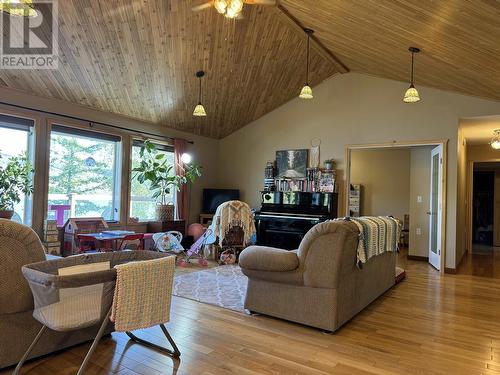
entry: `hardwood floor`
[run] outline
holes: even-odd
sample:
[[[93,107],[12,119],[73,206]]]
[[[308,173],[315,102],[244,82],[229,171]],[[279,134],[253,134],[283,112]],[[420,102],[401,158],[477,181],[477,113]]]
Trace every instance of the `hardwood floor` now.
[[[451,275],[441,276],[424,262],[406,261],[407,279],[389,291],[332,336],[318,330],[263,316],[250,316],[180,298],[174,298],[171,323],[167,324],[182,353],[180,361],[175,361],[168,357],[136,344],[131,344],[123,333],[102,340],[88,370],[87,374],[109,374],[113,373],[130,375],[189,374],[415,374],[500,374],[500,280],[469,275]],[[23,373],[33,375],[63,375],[75,374],[89,346],[85,344],[27,364]],[[150,338],[161,339],[160,329],[150,329],[140,333]],[[10,369],[0,373],[4,375],[11,373]]]
[[[500,279],[500,247],[492,247],[475,245],[472,252],[464,255],[464,258],[456,271],[460,274],[494,278]]]

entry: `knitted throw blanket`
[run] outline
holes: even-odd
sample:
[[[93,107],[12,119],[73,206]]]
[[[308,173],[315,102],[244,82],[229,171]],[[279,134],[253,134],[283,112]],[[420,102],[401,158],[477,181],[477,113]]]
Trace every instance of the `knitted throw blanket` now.
[[[175,256],[137,262],[132,262],[116,266],[117,276],[110,320],[115,323],[115,330],[119,332],[131,331],[150,327],[170,321],[170,308],[175,262]]]
[[[235,200],[222,203],[217,209],[211,225],[212,232],[218,237],[220,246],[222,246],[225,237],[231,227],[240,226],[244,232],[244,245],[248,244],[251,238],[256,232],[253,214],[248,204],[240,201]]]
[[[356,224],[360,232],[357,253],[357,264],[360,266],[374,256],[387,252],[393,252],[398,251],[401,232],[401,223],[392,217],[384,216],[380,216],[378,217],[362,217],[350,218],[348,219]]]

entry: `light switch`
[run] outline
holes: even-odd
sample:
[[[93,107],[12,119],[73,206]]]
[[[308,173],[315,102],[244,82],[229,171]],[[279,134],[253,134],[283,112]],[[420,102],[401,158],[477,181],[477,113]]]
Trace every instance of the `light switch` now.
[[[423,200],[422,196],[417,196],[417,203],[422,203],[423,201]]]
[[[422,235],[422,231],[421,228],[416,228],[416,234],[418,235]]]

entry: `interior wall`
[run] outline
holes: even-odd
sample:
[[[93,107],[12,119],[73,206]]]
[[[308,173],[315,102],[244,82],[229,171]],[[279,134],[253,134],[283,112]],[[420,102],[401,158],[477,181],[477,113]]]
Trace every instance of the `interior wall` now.
[[[459,264],[467,250],[467,240],[469,228],[467,228],[466,220],[467,216],[467,168],[468,148],[462,127],[459,125],[457,148],[457,224],[457,228],[464,228],[461,230],[456,230],[456,254],[457,264]]]
[[[240,188],[242,199],[257,209],[260,205],[259,192],[262,188],[266,161],[275,159],[276,150],[310,147],[312,138],[321,138],[321,159],[332,158],[338,161],[338,166],[341,171],[345,169],[345,146],[349,144],[362,144],[398,141],[449,140],[447,199],[447,226],[446,267],[455,268],[456,262],[457,154],[457,138],[459,118],[500,114],[500,103],[424,87],[419,87],[422,102],[411,105],[402,102],[402,96],[407,87],[407,83],[400,82],[353,73],[333,76],[314,88],[314,100],[304,101],[296,98],[220,141],[218,156],[219,186]]]
[[[217,156],[218,140],[195,135],[169,128],[167,124],[157,125],[127,117],[96,110],[59,100],[32,96],[12,89],[0,88],[0,101],[12,104],[86,119],[90,121],[101,122],[124,127],[133,131],[154,133],[167,137],[177,137],[193,141],[194,145],[188,145],[187,152],[191,153],[194,161],[203,166],[203,175],[191,188],[190,222],[197,222],[201,207],[202,188],[217,185]],[[38,112],[20,109],[0,104],[0,109],[15,114],[38,117],[38,124],[42,129],[42,133],[46,134],[46,130],[49,119],[59,119],[62,123],[65,118],[42,114]]]
[[[409,214],[410,188],[410,148],[404,148],[402,149],[360,149],[351,151],[351,175],[350,182],[353,184],[358,184],[362,185],[361,197],[361,215],[366,216],[381,216],[392,215],[402,220],[405,214]]]
[[[427,213],[430,208],[431,163],[431,152],[435,146],[422,146],[418,147],[412,147],[410,153],[410,190],[409,213],[410,217],[409,236],[409,245],[408,254],[420,257],[428,257],[429,249],[429,216]]]

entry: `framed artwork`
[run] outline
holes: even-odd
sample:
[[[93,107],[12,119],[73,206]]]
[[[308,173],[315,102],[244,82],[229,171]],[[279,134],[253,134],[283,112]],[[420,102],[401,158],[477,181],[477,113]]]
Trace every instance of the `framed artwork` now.
[[[276,151],[276,160],[279,178],[306,178],[306,171],[308,164],[308,149],[300,149],[298,150],[292,150]]]

